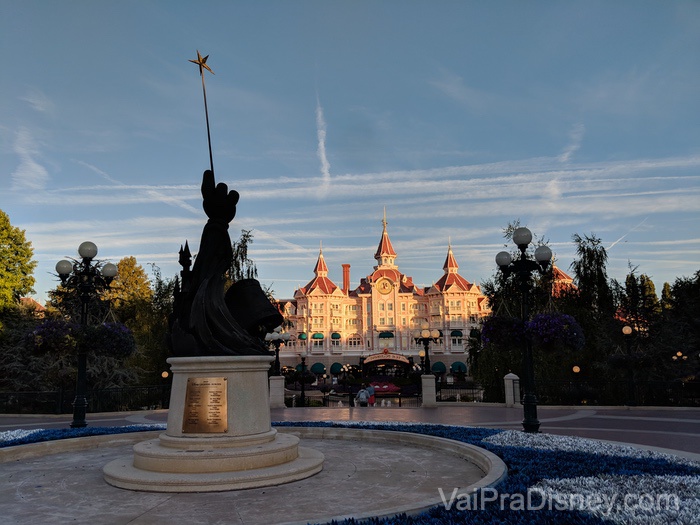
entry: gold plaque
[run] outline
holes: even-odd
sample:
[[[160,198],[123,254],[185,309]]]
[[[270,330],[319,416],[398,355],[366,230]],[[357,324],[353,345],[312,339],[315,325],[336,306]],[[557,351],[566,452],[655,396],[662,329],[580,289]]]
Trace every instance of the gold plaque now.
[[[202,378],[188,378],[185,402],[182,433],[227,433],[227,377],[204,377]]]

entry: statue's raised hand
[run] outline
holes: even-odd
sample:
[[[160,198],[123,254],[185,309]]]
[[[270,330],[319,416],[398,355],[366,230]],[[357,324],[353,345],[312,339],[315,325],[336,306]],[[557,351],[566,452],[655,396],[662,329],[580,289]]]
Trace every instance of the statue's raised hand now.
[[[201,190],[203,198],[203,207],[206,214],[210,219],[226,223],[227,224],[231,222],[235,216],[236,210],[236,205],[239,199],[239,193],[234,190],[229,191],[227,185],[224,183],[215,184],[215,179],[212,171],[206,170],[203,175]]]

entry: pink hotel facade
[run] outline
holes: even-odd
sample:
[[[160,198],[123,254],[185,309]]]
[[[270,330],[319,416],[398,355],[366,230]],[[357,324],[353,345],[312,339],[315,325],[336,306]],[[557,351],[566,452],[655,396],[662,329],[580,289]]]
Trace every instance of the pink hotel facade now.
[[[430,354],[433,370],[464,371],[467,363],[467,343],[470,330],[479,327],[483,318],[490,313],[487,300],[477,284],[471,283],[458,273],[458,264],[449,245],[443,268],[443,275],[430,287],[417,287],[410,277],[400,272],[396,263],[397,255],[389,238],[386,219],[384,218],[382,235],[374,257],[377,262],[373,272],[361,279],[358,287],[350,290],[350,265],[343,264],[343,281],[340,287],[328,278],[328,268],[321,248],[314,271],[314,278],[304,286],[295,291],[293,300],[279,301],[282,312],[289,326],[285,329],[292,339],[280,349],[281,365],[296,366],[300,361],[300,356],[306,356],[306,364],[319,370],[323,364],[327,372],[336,371],[343,364],[359,364],[361,357],[368,361],[394,361],[406,363],[410,357],[416,363],[420,362],[419,353],[424,346],[415,342],[412,332],[427,323],[431,329],[439,329],[441,336],[437,343],[430,343]]]

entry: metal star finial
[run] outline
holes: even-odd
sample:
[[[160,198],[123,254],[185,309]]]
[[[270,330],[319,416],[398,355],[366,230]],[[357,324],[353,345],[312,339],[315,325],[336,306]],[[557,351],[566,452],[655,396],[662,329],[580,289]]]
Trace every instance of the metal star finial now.
[[[209,55],[202,57],[199,51],[197,49],[197,60],[189,60],[189,61],[198,65],[199,69],[200,75],[203,75],[203,69],[205,69],[211,73],[214,74],[214,73],[211,69],[206,63],[207,59],[208,59]]]
[[[209,121],[207,100],[206,93],[205,78],[203,75],[203,68],[214,74],[210,67],[206,64],[209,54],[203,58],[197,49],[197,60],[189,60],[189,61],[198,65],[202,84],[202,88],[204,101],[207,130],[207,136],[209,149],[210,165],[210,169],[212,173],[214,172],[212,151]]]

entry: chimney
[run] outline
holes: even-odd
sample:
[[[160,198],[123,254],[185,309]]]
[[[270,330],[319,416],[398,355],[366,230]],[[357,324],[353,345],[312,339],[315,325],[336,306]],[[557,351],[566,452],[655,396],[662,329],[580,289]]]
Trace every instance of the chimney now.
[[[343,278],[342,285],[342,290],[345,295],[347,295],[349,291],[350,281],[350,264],[342,264],[342,274]]]

